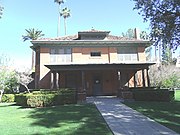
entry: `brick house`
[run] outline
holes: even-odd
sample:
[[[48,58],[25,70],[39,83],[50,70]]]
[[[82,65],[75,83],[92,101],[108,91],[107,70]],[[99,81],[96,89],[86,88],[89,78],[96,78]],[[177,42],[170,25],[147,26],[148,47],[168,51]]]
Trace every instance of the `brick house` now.
[[[74,88],[79,91],[84,91],[87,96],[110,95],[116,95],[119,89],[131,87],[149,87],[150,83],[148,73],[148,67],[154,63],[146,63],[145,50],[146,47],[150,46],[151,42],[149,41],[144,41],[139,39],[138,34],[134,34],[136,38],[132,39],[117,36],[109,35],[110,31],[99,31],[92,29],[93,30],[80,32],[76,35],[63,37],[51,38],[44,38],[32,41],[33,46],[32,47],[36,53],[35,74],[35,88],[52,89],[63,88],[67,87]]]

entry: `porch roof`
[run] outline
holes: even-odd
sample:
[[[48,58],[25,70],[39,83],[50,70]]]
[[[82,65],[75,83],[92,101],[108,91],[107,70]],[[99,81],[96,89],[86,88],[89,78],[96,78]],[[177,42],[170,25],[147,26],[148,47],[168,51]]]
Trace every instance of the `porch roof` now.
[[[103,64],[54,64],[44,65],[52,71],[71,71],[75,70],[73,71],[82,70],[123,70],[127,69],[134,70],[138,71],[139,70],[148,68],[150,65],[154,65],[156,63],[107,63]]]

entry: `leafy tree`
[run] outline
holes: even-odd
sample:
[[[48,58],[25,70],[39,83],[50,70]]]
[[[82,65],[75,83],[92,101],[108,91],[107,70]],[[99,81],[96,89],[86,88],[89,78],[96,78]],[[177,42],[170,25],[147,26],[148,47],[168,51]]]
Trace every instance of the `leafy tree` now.
[[[162,49],[166,49],[166,48],[168,45],[170,49],[176,50],[180,44],[180,0],[132,0],[135,2],[135,6],[134,9],[139,10],[139,14],[143,15],[144,21],[150,21],[150,26],[151,30],[150,34],[151,38],[156,46],[162,45]]]
[[[35,40],[39,38],[44,36],[45,35],[41,33],[43,32],[37,29],[36,31],[34,28],[30,28],[32,29],[25,29],[26,31],[26,35],[21,36],[23,37],[23,41],[31,40]],[[32,49],[32,65],[31,69],[35,68],[34,67],[34,52]]]
[[[123,38],[124,37],[133,38],[135,37],[134,30],[130,28],[131,29],[126,30],[128,31],[124,33],[123,31],[122,33]]]
[[[13,93],[16,91],[14,91],[18,85],[17,81],[17,77],[15,72],[8,69],[4,67],[1,67],[0,70],[0,102],[3,95],[3,93]]]
[[[10,58],[11,57],[6,56],[8,55],[2,54],[0,56],[0,67],[7,67],[13,63],[10,62],[12,62]]]
[[[67,8],[63,8],[60,14],[60,15],[64,17],[64,24],[65,36],[66,34],[66,20],[69,16],[70,18],[70,10],[66,7]]]
[[[151,61],[151,56],[152,46],[149,47],[145,49],[146,59],[147,61]]]
[[[59,5],[58,12],[58,23],[57,36],[59,36],[60,32],[60,18],[61,4],[65,3],[64,2],[64,0],[55,0],[53,1]]]
[[[134,29],[130,28],[126,31],[128,32],[123,33],[125,32],[122,32],[122,36],[124,37],[131,38],[135,38],[135,36]],[[149,40],[149,36],[147,32],[145,31],[141,31],[140,34],[140,38],[144,40]]]
[[[135,38],[135,34],[133,29],[131,28],[130,28],[126,31],[128,32],[123,33],[125,32],[122,32],[122,36],[124,37],[131,38]],[[151,57],[152,46],[148,47],[145,51],[146,55],[146,60],[149,61],[150,61]],[[140,39],[145,40],[149,40],[149,36],[147,32],[145,31],[141,31],[140,34]]]
[[[5,69],[3,68],[1,68],[0,71],[0,101],[1,103],[2,96],[6,87],[6,83],[7,77],[6,73],[7,73]]]
[[[3,93],[14,93],[15,88],[17,88],[17,86],[18,86],[16,73],[11,69],[8,68],[9,65],[11,65],[11,61],[9,57],[5,55],[0,55],[0,102],[3,95]]]
[[[4,12],[2,12],[4,8],[0,5],[0,19],[1,17],[3,13]]]
[[[172,64],[173,63],[172,52],[170,49],[171,48],[165,48],[167,49],[163,49],[162,52],[162,60],[163,64]]]
[[[149,40],[149,36],[147,32],[145,31],[141,31],[140,36],[141,39],[145,40]]]
[[[159,87],[164,88],[179,88],[180,86],[180,69],[175,67],[175,65],[161,65],[160,67],[156,67],[158,66],[156,65],[150,67],[150,71],[149,76],[150,76],[151,86]]]

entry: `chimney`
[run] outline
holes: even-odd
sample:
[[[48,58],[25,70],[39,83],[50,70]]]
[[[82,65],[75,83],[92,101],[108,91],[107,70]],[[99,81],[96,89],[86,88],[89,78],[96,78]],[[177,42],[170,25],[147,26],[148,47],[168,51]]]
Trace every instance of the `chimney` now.
[[[135,39],[140,40],[140,31],[137,27],[136,29],[135,27],[134,32],[135,36],[134,34]]]

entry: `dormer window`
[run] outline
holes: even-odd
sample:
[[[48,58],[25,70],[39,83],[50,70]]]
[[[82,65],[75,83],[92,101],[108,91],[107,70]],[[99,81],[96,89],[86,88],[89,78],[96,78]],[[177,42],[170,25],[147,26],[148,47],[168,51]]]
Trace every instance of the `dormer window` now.
[[[101,57],[101,52],[92,52],[90,53],[91,57]]]

